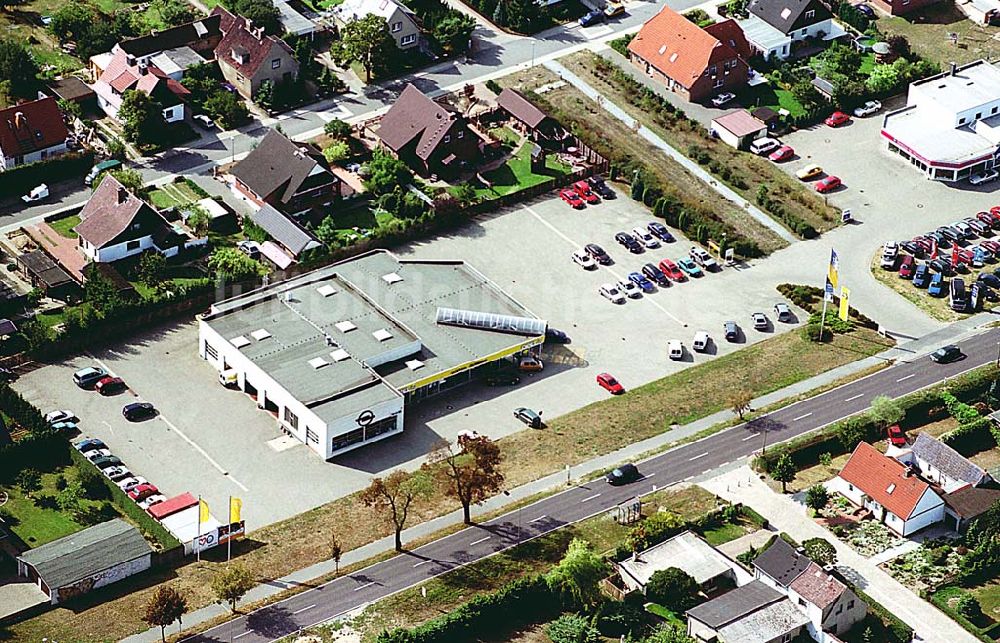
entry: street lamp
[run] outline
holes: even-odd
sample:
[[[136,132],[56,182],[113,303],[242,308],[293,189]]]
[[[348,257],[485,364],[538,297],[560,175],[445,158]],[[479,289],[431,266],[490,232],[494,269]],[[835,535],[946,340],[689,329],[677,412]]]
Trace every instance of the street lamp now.
[[[997,350],[996,367],[1000,369],[1000,342],[997,342]]]
[[[521,523],[520,514],[521,508],[519,505],[516,510],[517,530],[516,543],[518,546],[521,542]],[[504,490],[503,493],[504,495],[509,497],[511,495],[509,490]]]

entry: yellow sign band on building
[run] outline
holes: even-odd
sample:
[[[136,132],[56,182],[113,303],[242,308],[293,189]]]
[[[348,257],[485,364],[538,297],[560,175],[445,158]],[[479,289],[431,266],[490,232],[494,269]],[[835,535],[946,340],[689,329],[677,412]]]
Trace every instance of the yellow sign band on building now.
[[[484,357],[457,365],[453,367],[400,387],[401,392],[406,393],[420,388],[490,362],[498,360],[518,353],[544,342],[544,336],[537,336]]]

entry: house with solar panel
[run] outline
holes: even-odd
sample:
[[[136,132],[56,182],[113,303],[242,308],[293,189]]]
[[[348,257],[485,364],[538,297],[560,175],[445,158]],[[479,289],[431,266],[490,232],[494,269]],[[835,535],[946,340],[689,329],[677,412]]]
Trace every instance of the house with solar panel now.
[[[199,355],[220,372],[220,381],[233,384],[275,419],[277,429],[299,440],[326,459],[403,432],[405,405],[457,388],[544,343],[547,324],[464,261],[403,260],[384,250],[375,250],[285,281],[274,283],[215,304],[199,321]]]

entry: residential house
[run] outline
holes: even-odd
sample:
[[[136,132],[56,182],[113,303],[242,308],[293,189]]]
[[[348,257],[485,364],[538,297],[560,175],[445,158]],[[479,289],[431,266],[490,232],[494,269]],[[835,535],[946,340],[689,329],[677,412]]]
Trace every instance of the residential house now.
[[[160,103],[162,107],[163,118],[168,123],[183,121],[186,114],[186,103],[191,93],[179,82],[165,73],[154,64],[145,60],[140,60],[120,49],[113,53],[109,62],[92,87],[97,96],[99,107],[109,116],[116,119],[125,93],[130,90],[143,92]]]
[[[38,584],[39,589],[48,596],[52,604],[57,604],[144,571],[150,567],[152,550],[138,530],[121,519],[116,518],[27,551],[17,557],[18,575],[29,578]]]
[[[848,631],[855,624],[867,616],[867,604],[842,582],[835,578],[813,561],[779,537],[774,539],[770,546],[758,555],[753,564],[756,579],[788,596],[809,618],[808,630],[815,641],[824,641],[826,633],[838,635]]]
[[[987,486],[979,487],[966,486],[945,495],[944,499],[946,516],[955,522],[948,522],[949,526],[953,526],[956,531],[964,531],[971,522],[994,506],[1000,499],[1000,487],[995,483],[990,482]]]
[[[25,164],[47,160],[67,151],[67,138],[69,133],[56,99],[49,97],[18,104],[0,111],[0,171],[6,171]],[[25,185],[25,190],[31,188]]]
[[[380,140],[381,145],[421,174],[455,174],[465,165],[471,164],[482,155],[482,146],[479,138],[470,128],[464,116],[428,98],[412,84],[408,84],[394,104],[382,118],[376,134]]]
[[[215,50],[216,59],[225,78],[246,99],[255,100],[262,84],[269,81],[273,86],[297,80],[299,67],[291,47],[281,39],[265,34],[263,28],[240,16],[234,15],[218,4],[210,15],[221,17],[220,26],[223,36]]]
[[[566,132],[558,122],[537,107],[515,89],[506,88],[497,97],[497,107],[508,115],[513,122],[514,128],[530,137],[535,142],[563,140]]]
[[[814,38],[827,39],[843,34],[842,28],[833,21],[833,17],[829,10],[820,0],[751,0],[747,8],[750,16],[739,23],[750,45],[766,59],[774,56],[783,59],[791,57],[795,43]]]
[[[765,135],[767,131],[767,125],[742,108],[713,119],[710,125],[710,131],[721,140],[737,149],[747,149],[753,140]]]
[[[644,593],[647,583],[654,573],[672,567],[681,569],[692,577],[706,595],[712,595],[720,589],[750,582],[751,578],[742,567],[692,532],[686,531],[614,565],[627,591],[640,591]]]
[[[937,0],[872,0],[874,4],[891,15],[895,16],[909,14],[939,1]],[[988,20],[980,24],[988,24],[989,18],[993,17],[1000,8],[997,3],[990,0],[959,0],[954,4],[971,18],[978,12],[980,19],[986,18]],[[965,8],[971,6],[971,11]]]
[[[370,15],[375,15],[385,19],[391,36],[399,49],[408,49],[419,45],[421,34],[420,22],[415,13],[403,4],[394,0],[344,0],[344,2],[334,9],[334,17],[340,27]]]
[[[703,29],[664,4],[660,12],[646,22],[628,46],[629,59],[645,73],[663,84],[670,90],[693,102],[703,101],[720,93],[737,91],[747,83],[749,68],[746,60],[751,50],[738,25],[733,20],[726,20]]]
[[[168,257],[176,255],[180,249],[205,243],[206,239],[192,239],[183,231],[168,223],[158,211],[126,188],[114,176],[106,176],[102,181],[80,213],[81,222],[74,229],[78,236],[79,249],[88,260],[97,263],[109,263],[153,249]]]
[[[687,611],[688,635],[702,643],[787,643],[797,636],[809,623],[808,617],[793,604],[785,595],[755,579],[749,583],[697,606]]]
[[[943,499],[931,485],[908,466],[881,453],[870,444],[862,442],[857,447],[837,477],[830,481],[829,486],[855,504],[871,511],[874,517],[900,536],[908,536],[926,527],[942,521],[945,514],[945,505]]]
[[[321,242],[316,238],[314,234],[302,226],[291,217],[277,210],[266,202],[262,207],[250,213],[249,218],[266,232],[270,238],[261,245],[262,254],[270,260],[280,269],[285,269],[304,252],[322,246]]]
[[[975,464],[941,441],[925,433],[920,433],[912,445],[896,458],[907,465],[915,465],[919,470],[922,477],[939,486],[947,493],[966,486],[978,487],[992,481],[991,476],[982,468]]]
[[[232,189],[235,195],[250,202],[253,209],[269,204],[288,215],[302,215],[315,208],[328,207],[340,198],[348,196],[349,190],[336,175],[331,172],[328,164],[320,152],[308,144],[294,143],[276,130],[270,130],[251,153],[231,169]]]

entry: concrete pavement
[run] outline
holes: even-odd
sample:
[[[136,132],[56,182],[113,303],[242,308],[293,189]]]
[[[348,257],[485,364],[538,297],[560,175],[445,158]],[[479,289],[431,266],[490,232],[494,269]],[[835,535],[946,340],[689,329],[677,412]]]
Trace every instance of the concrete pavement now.
[[[927,601],[919,597],[878,567],[878,563],[862,556],[810,519],[805,506],[794,501],[791,497],[775,493],[748,467],[742,466],[698,484],[709,491],[732,502],[750,506],[764,517],[777,529],[787,533],[799,542],[810,538],[821,537],[831,542],[837,550],[838,567],[866,593],[910,626],[923,640],[944,643],[974,643],[977,639]]]

